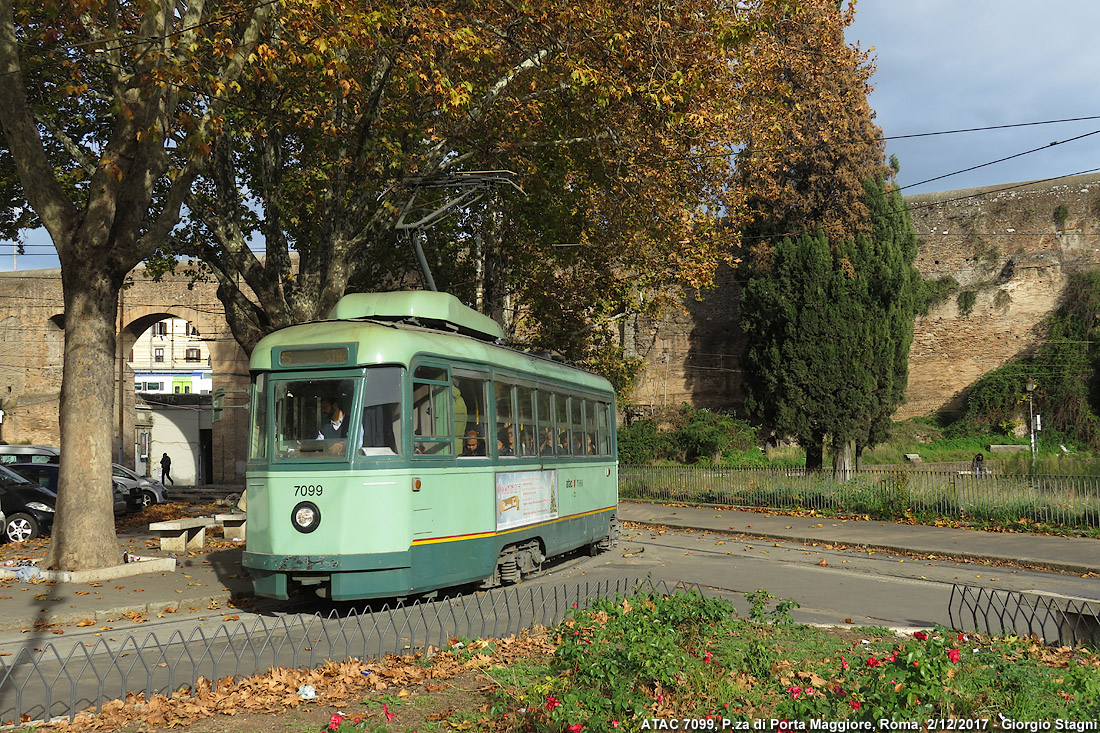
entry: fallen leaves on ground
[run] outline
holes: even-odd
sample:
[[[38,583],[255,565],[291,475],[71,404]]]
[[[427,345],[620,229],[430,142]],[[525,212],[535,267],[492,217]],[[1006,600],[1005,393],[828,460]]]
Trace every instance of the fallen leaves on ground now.
[[[147,699],[144,694],[130,694],[124,699],[105,703],[97,715],[92,708],[79,714],[71,721],[65,720],[47,725],[42,728],[75,733],[118,729],[135,725],[145,728],[177,727],[219,714],[268,713],[309,705],[324,706],[341,705],[361,698],[364,693],[398,688],[408,694],[407,687],[424,687],[428,692],[442,688],[432,680],[446,679],[493,664],[508,665],[520,659],[553,654],[554,646],[545,628],[499,640],[479,654],[472,655],[462,650],[444,650],[432,654],[426,667],[424,654],[401,657],[389,654],[379,662],[364,662],[354,659],[341,662],[330,661],[313,670],[278,667],[262,674],[237,680],[227,677],[216,682],[200,677],[193,688],[184,688],[170,695],[155,695]],[[316,698],[303,702],[297,691],[305,684],[317,690]]]

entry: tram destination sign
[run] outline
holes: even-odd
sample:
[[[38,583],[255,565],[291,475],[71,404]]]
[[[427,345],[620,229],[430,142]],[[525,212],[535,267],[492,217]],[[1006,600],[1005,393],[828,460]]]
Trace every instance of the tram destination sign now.
[[[354,356],[352,345],[348,344],[339,344],[302,348],[288,348],[278,349],[277,362],[280,367],[289,368],[313,366],[342,366],[350,363]]]

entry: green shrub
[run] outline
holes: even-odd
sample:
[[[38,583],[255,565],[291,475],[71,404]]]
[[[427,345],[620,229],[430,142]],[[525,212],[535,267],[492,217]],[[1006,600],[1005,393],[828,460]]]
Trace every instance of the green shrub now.
[[[667,428],[661,428],[654,419],[640,419],[619,427],[618,434],[620,462],[630,465],[643,465],[659,461],[668,461],[688,463],[701,462],[720,462],[732,465],[756,466],[768,464],[758,458],[759,451],[756,446],[756,429],[746,422],[725,414],[696,408],[684,403]]]
[[[638,419],[629,424],[619,426],[617,432],[619,458],[622,463],[630,465],[643,465],[651,463],[657,460],[662,441],[655,421],[648,419]]]
[[[685,403],[681,409],[670,437],[672,445],[682,459],[687,462],[695,462],[701,460],[718,461],[725,452],[731,450],[744,450],[756,447],[756,430],[746,423],[730,416],[705,409],[699,409]]]
[[[960,314],[965,317],[969,316],[973,310],[977,297],[976,291],[968,290],[959,294],[957,298],[957,304]]]
[[[928,280],[923,282],[923,296],[925,304],[924,311],[931,307],[946,301],[950,296],[958,291],[959,284],[954,277],[949,275],[933,280]]]
[[[1068,208],[1065,204],[1061,204],[1055,208],[1053,214],[1053,220],[1056,224],[1057,228],[1060,230],[1064,229],[1066,221],[1070,213]]]

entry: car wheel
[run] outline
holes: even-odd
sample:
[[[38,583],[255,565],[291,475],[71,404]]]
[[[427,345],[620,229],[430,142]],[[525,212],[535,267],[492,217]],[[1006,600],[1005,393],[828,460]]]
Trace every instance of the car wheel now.
[[[147,490],[142,490],[142,498],[141,505],[143,508],[157,503],[157,498],[154,492]]]
[[[5,534],[8,540],[12,542],[21,542],[39,537],[39,528],[38,523],[33,516],[23,513],[17,513],[8,518]]]

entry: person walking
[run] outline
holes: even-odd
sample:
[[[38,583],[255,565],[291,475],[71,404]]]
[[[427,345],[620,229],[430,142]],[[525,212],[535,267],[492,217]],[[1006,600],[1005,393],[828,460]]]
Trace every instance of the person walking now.
[[[174,484],[174,481],[170,478],[171,459],[165,451],[162,456],[160,463],[162,472],[161,483],[166,485],[170,483]]]

